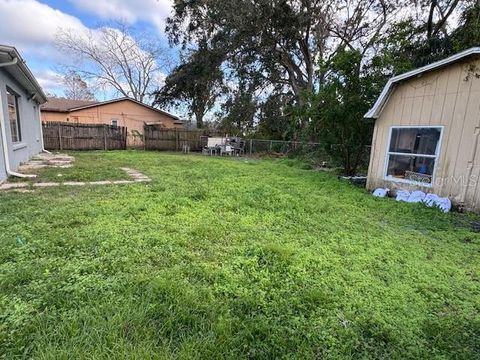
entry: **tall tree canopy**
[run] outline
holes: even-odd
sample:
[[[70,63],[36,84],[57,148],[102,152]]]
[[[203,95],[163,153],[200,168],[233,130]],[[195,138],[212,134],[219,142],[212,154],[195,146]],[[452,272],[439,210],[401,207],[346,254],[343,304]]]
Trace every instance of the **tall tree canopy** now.
[[[342,47],[360,48],[365,51],[374,44],[375,40],[395,10],[392,0],[375,1],[369,0],[236,0],[232,1],[216,0],[174,0],[174,15],[168,19],[167,32],[172,43],[186,46],[200,38],[208,39],[212,48],[222,49],[225,53],[225,60],[234,68],[248,69],[265,77],[269,82],[286,86],[293,92],[298,103],[303,104],[303,94],[311,92],[321,84],[324,74],[318,71],[316,64],[321,59],[325,60],[331,57]]]
[[[461,50],[480,44],[478,10],[480,6],[480,0],[436,0],[420,1],[412,0],[412,7],[415,11],[409,12],[389,27],[389,31],[383,36],[381,49],[383,54],[388,56],[390,65],[393,66],[395,72],[402,72],[434,62]]]
[[[155,92],[155,99],[154,103],[163,106],[170,106],[176,103],[181,103],[186,104],[189,114],[195,116],[196,124],[198,128],[202,128],[204,124],[204,116],[214,105],[216,100],[222,92],[223,86],[223,74],[220,67],[223,60],[222,52],[214,49],[210,49],[205,41],[202,41],[196,51],[190,52],[183,62],[174,69],[165,80],[165,84],[159,91]]]

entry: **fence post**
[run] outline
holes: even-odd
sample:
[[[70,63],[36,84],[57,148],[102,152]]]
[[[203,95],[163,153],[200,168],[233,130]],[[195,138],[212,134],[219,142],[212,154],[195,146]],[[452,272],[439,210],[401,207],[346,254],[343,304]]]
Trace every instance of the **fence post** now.
[[[107,150],[107,142],[106,127],[108,125],[104,125],[103,128],[104,145],[104,150]]]
[[[143,129],[143,133],[141,138],[143,142],[143,149],[146,150],[147,150],[147,139],[150,135],[149,132],[149,128],[144,123]]]
[[[59,145],[59,149],[62,150],[63,150],[62,133],[62,125],[60,124],[58,124],[58,131]]]
[[[179,129],[175,128],[175,151],[178,151],[179,143],[179,137],[178,130]]]
[[[271,152],[273,145],[273,140],[270,140],[270,144],[269,149]]]
[[[251,156],[252,154],[252,145],[253,139],[250,139],[249,150]]]

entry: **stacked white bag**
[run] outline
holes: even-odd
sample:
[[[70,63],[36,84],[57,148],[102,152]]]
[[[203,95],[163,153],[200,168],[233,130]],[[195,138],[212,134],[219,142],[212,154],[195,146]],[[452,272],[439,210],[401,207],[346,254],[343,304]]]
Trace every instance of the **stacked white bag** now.
[[[451,202],[448,198],[444,197],[440,197],[435,194],[427,194],[421,191],[415,191],[411,192],[406,190],[398,190],[396,196],[396,201],[402,201],[412,203],[416,203],[421,202],[429,207],[436,207],[445,213],[450,211],[452,206]],[[390,189],[378,188],[373,192],[373,196],[378,197],[385,197],[388,193]]]

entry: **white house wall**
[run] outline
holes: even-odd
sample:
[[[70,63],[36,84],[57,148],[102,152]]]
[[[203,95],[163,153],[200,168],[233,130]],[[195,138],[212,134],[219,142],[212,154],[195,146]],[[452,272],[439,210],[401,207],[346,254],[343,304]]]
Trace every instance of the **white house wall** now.
[[[0,99],[2,102],[4,125],[6,130],[8,151],[9,151],[10,168],[14,171],[17,169],[20,163],[26,161],[42,150],[41,139],[41,124],[39,116],[38,105],[35,101],[29,98],[29,96],[21,86],[6,72],[4,68],[0,68]],[[14,145],[11,140],[11,134],[10,125],[8,119],[7,92],[7,86],[20,96],[18,100],[19,106],[20,125],[21,129],[22,139],[20,143]],[[0,181],[4,181],[7,175],[6,173],[3,154],[0,148]]]

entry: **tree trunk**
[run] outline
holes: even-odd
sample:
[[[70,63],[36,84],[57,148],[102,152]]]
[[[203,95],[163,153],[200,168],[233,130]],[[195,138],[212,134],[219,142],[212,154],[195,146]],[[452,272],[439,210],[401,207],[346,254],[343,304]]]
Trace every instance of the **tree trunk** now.
[[[196,123],[196,127],[200,129],[204,127],[203,116],[203,111],[196,111],[195,114]]]

